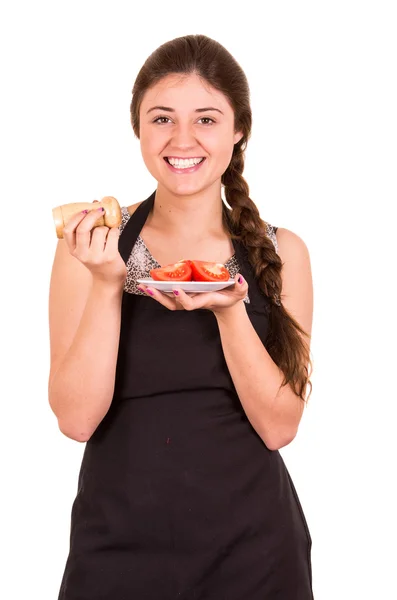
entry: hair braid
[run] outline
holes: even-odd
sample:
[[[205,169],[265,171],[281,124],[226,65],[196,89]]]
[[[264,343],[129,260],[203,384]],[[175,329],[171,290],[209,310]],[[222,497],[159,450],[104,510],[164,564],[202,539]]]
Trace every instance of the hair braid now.
[[[231,161],[228,168],[222,176],[222,182],[225,187],[225,197],[231,209],[230,218],[232,229],[231,233],[233,237],[239,239],[247,250],[249,259],[261,289],[270,300],[269,314],[270,326],[267,347],[270,356],[285,375],[282,385],[291,384],[296,394],[306,402],[305,393],[308,384],[310,387],[310,397],[312,387],[309,370],[312,366],[310,358],[310,350],[309,345],[301,336],[309,337],[296,320],[290,315],[281,302],[282,280],[281,276],[282,262],[274,247],[273,243],[267,233],[267,224],[261,219],[257,205],[249,198],[249,186],[242,175],[244,168],[244,156],[243,143],[241,140],[235,147]]]

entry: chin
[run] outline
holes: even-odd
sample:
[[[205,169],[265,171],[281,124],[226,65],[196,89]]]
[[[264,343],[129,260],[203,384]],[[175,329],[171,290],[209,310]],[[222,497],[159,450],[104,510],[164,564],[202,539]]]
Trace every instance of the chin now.
[[[174,186],[172,187],[168,187],[169,191],[173,193],[176,196],[184,196],[182,197],[191,196],[195,196],[204,190],[205,188],[201,187],[185,186],[180,186],[176,187]]]
[[[175,195],[184,196],[192,196],[197,194],[201,192],[206,188],[201,185],[199,186],[197,185],[187,184],[171,185],[168,183],[158,182],[170,192]]]

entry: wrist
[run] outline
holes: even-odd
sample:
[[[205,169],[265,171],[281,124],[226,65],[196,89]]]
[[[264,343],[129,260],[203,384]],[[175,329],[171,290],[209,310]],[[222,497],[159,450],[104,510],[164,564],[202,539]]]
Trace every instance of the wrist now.
[[[218,322],[228,322],[239,318],[242,316],[247,316],[244,300],[240,300],[240,301],[229,307],[221,308],[214,309],[213,312]]]
[[[124,280],[116,281],[112,281],[110,282],[93,276],[92,285],[92,289],[98,293],[112,296],[113,295],[117,295],[122,293],[124,286]]]

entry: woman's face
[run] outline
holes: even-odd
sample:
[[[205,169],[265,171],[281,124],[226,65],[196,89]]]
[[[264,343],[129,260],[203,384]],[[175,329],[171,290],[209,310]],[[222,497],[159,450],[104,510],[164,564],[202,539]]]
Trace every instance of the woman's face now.
[[[196,75],[182,76],[177,73],[165,77],[145,93],[140,108],[140,142],[143,159],[149,171],[155,179],[172,193],[184,195],[195,194],[207,188],[220,179],[230,163],[234,146],[241,138],[243,134],[234,132],[234,115],[233,110],[224,95],[199,79]],[[197,160],[186,162],[186,159],[203,159],[200,165],[195,165]],[[169,164],[166,159],[170,160],[174,165]]]

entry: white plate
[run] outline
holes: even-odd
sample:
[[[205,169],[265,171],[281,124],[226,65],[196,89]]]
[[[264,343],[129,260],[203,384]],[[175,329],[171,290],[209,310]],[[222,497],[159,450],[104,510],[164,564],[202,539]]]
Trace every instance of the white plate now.
[[[148,278],[150,279],[137,279],[137,283],[141,283],[146,286],[154,288],[164,292],[171,292],[172,294],[174,288],[181,289],[186,292],[197,293],[203,292],[218,291],[235,284],[235,280],[231,279],[223,282],[205,282],[187,281],[183,282],[165,281],[158,281]]]

